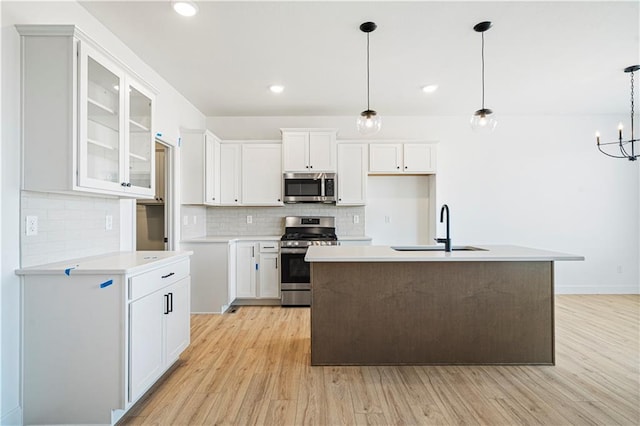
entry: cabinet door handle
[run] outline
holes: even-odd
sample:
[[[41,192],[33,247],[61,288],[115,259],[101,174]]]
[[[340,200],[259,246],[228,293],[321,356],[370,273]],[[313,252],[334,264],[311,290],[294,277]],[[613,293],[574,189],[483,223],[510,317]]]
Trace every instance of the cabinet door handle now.
[[[129,181],[126,185],[127,187],[131,187],[132,185]]]
[[[314,167],[311,165],[308,167],[312,169]]]
[[[398,167],[397,165],[397,169],[400,169],[399,165]]]
[[[275,269],[278,269],[278,258],[276,258],[275,261]]]
[[[409,166],[404,166],[404,169],[407,169],[408,167]]]
[[[174,275],[176,275],[174,274],[176,273],[172,272],[168,274],[160,277],[163,279],[167,278]]]
[[[122,182],[121,185],[121,186],[126,187],[127,185],[127,183],[126,182]]]
[[[173,294],[171,291],[169,294],[169,312],[173,312]]]
[[[170,295],[166,294],[164,296],[165,305],[165,309],[164,313],[165,315],[169,314],[169,296]]]

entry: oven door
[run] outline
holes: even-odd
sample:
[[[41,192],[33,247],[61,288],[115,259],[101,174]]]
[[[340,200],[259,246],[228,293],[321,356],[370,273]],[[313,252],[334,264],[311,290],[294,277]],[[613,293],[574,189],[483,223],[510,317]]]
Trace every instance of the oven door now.
[[[308,248],[281,248],[280,252],[281,260],[281,290],[306,290],[310,289],[310,264],[304,260]]]

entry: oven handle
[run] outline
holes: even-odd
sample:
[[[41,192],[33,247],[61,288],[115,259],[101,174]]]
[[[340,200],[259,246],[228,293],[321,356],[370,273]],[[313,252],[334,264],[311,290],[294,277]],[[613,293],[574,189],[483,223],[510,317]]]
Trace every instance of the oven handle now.
[[[303,254],[307,252],[307,248],[281,248],[280,251],[281,254]]]

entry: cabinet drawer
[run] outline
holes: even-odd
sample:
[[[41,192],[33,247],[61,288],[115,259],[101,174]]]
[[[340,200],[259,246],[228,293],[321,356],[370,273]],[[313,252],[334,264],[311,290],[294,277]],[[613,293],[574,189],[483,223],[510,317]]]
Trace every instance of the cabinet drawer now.
[[[182,279],[189,275],[189,258],[185,260],[161,267],[154,270],[129,278],[129,300],[137,299]]]
[[[271,242],[260,242],[259,245],[259,250],[261,253],[268,252],[278,252],[279,250],[279,241],[273,241]]]

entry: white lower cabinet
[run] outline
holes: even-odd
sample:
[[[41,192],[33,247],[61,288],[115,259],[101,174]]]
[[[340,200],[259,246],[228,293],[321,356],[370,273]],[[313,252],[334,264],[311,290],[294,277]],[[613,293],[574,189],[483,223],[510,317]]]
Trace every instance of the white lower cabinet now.
[[[241,299],[280,299],[279,276],[280,272],[279,267],[279,245],[278,241],[264,241],[260,242],[250,241],[236,242],[235,270],[236,298]]]
[[[177,359],[190,342],[190,270],[188,252],[129,252],[95,258],[78,259],[64,263],[18,270],[17,274],[22,276],[23,294],[23,424],[114,424],[157,380]]]
[[[159,290],[131,303],[129,308],[130,324],[130,373],[129,377],[130,395],[130,401],[136,401],[174,361],[178,358],[180,354],[189,344],[190,339],[189,320],[189,292],[190,278],[184,278],[176,283]]]

